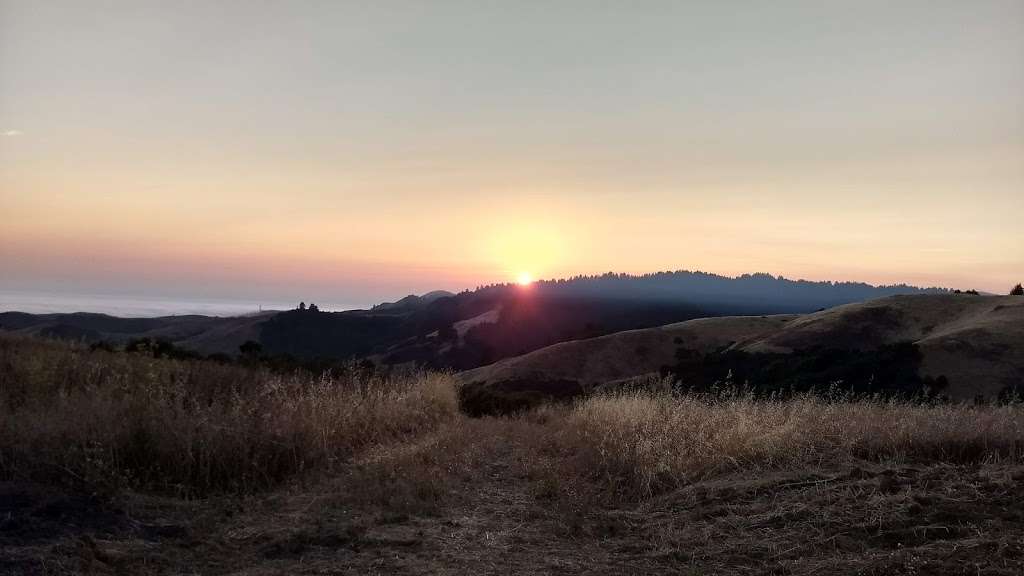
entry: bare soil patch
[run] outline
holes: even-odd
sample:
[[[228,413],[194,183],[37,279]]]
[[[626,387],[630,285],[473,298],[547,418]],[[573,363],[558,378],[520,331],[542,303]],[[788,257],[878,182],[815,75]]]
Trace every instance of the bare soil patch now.
[[[773,473],[758,477],[736,472],[637,501],[615,502],[570,480],[564,482],[523,466],[523,444],[509,435],[528,432],[533,425],[492,422],[452,432],[405,452],[365,462],[350,474],[294,485],[260,496],[211,498],[194,501],[127,493],[113,502],[31,485],[3,483],[0,534],[0,574],[793,574],[1020,574],[1024,567],[1024,469],[1021,465],[903,466],[872,464]],[[465,444],[463,454],[441,457],[453,441]],[[408,474],[410,462],[427,469],[424,477]],[[474,440],[469,435],[487,430],[498,435]]]

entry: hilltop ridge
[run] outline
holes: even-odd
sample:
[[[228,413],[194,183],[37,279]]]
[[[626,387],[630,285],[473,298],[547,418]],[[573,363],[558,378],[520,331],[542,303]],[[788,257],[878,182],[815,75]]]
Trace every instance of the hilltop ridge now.
[[[988,296],[957,294],[920,294],[895,296],[848,304],[804,315],[739,316],[697,319],[653,328],[621,332],[596,338],[565,342],[458,374],[461,381],[471,386],[497,389],[514,383],[526,387],[556,380],[584,391],[619,380],[676,369],[681,354],[736,353],[773,355],[820,349],[871,351],[902,343],[913,344],[920,353],[918,376],[948,381],[947,393],[954,398],[993,397],[1007,388],[1024,384],[1024,298],[1013,296]],[[685,385],[688,374],[678,374]]]
[[[44,314],[0,313],[0,329],[72,340],[122,342],[136,338],[160,339],[203,354],[237,354],[241,343],[257,341],[267,355],[289,355],[301,359],[335,359],[366,358],[383,365],[412,364],[432,368],[466,370],[562,342],[593,337],[631,329],[648,328],[696,318],[735,315],[801,313],[893,294],[946,293],[945,289],[912,287],[907,285],[875,286],[863,283],[797,280],[761,273],[733,277],[684,270],[637,275],[612,273],[533,282],[529,285],[496,284],[456,293],[434,291],[376,305],[370,309],[339,312],[299,309],[233,318],[178,316],[158,318],[122,318],[93,314]]]

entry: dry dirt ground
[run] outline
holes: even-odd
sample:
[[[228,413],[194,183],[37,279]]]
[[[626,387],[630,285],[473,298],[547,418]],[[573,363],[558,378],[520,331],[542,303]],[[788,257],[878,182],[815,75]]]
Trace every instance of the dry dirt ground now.
[[[458,454],[437,438],[366,459],[349,470],[256,496],[183,499],[126,492],[101,497],[71,490],[12,482],[0,484],[0,575],[80,574],[879,574],[1024,574],[1024,466],[1018,464],[950,465],[848,465],[760,475],[738,472],[691,484],[679,490],[638,499],[613,499],[553,475],[538,474],[523,465],[524,454],[500,424],[493,424],[486,439],[481,428],[463,431],[462,438],[481,435]]]

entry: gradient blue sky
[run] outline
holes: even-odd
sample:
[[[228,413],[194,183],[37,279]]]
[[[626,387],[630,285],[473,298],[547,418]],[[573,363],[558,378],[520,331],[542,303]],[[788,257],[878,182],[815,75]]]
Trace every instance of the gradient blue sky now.
[[[796,277],[942,285],[1005,292],[1024,271],[1024,2],[145,2],[0,1],[0,290],[367,303],[436,288],[459,289],[530,273],[536,276],[688,268],[731,274],[760,271]]]

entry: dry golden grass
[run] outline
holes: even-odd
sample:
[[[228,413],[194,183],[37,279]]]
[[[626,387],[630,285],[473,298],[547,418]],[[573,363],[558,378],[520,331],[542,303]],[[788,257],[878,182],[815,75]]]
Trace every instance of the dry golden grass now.
[[[742,393],[676,396],[663,393],[602,394],[582,401],[569,412],[558,438],[581,472],[592,476],[614,490],[622,489],[640,497],[730,471],[756,471],[850,465],[859,460],[899,464],[909,462],[966,462],[1018,460],[1024,450],[1024,408],[1018,405],[917,404],[894,400],[841,398],[832,400],[812,395],[783,399],[753,397]]]
[[[517,447],[516,465],[531,477],[550,476],[550,482],[587,484],[612,494],[642,497],[728,472],[776,470],[851,464],[859,460],[893,462],[962,462],[1017,460],[1024,448],[1024,409],[1019,405],[930,405],[873,399],[825,398],[810,395],[787,398],[758,398],[740,393],[674,395],[652,381],[626,392],[597,394],[573,405],[546,407],[517,419],[485,419],[481,425],[458,414],[454,381],[445,375],[422,372],[382,379],[354,369],[341,374],[283,376],[256,369],[198,361],[157,360],[139,355],[91,351],[80,346],[3,336],[0,340],[0,474],[8,478],[59,479],[109,487],[138,487],[193,494],[222,490],[245,492],[271,487],[305,471],[333,470],[338,463],[384,461],[408,478],[425,477],[424,494],[440,494],[437,469],[477,468],[478,435],[499,429],[505,445]],[[408,454],[396,460],[381,454]],[[418,491],[402,479],[406,491]]]
[[[454,380],[425,372],[383,380],[355,371],[318,377],[277,375],[241,366],[164,360],[84,349],[79,346],[0,336],[0,574],[334,573],[431,573],[928,574],[1020,574],[1024,564],[1024,468],[1019,461],[1024,433],[1024,409],[1019,405],[929,405],[835,397],[758,398],[738,393],[675,396],[659,382],[638,383],[627,392],[594,395],[575,404],[546,406],[514,417],[469,418],[457,412]],[[25,481],[72,482],[90,491],[67,490]],[[111,488],[110,499],[89,493]],[[168,493],[202,498],[167,498]]]
[[[189,493],[217,490],[247,491],[269,487],[303,471],[328,468],[373,445],[391,443],[421,434],[456,416],[457,405],[450,377],[438,374],[414,374],[393,378],[380,378],[359,373],[282,376],[246,368],[202,362],[158,360],[135,355],[90,351],[75,346],[8,338],[0,339],[0,474],[9,478],[62,479],[113,487],[134,486]]]

